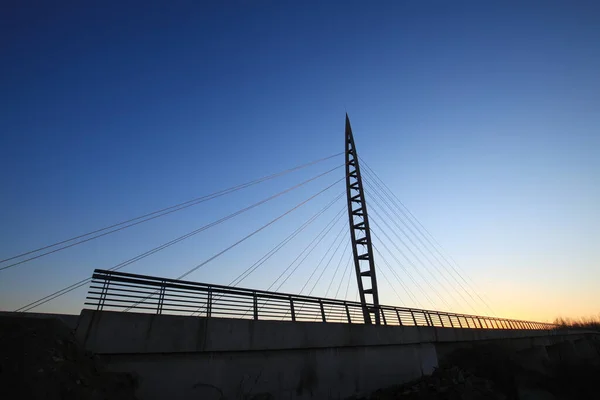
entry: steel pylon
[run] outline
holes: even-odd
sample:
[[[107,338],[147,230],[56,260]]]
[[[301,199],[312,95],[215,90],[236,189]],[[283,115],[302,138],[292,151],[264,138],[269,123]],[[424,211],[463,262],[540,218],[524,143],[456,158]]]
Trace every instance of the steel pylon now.
[[[351,239],[356,275],[365,324],[373,324],[372,316],[374,316],[375,324],[380,324],[379,301],[376,276],[370,230],[367,209],[356,148],[348,115],[346,113],[345,132],[345,154],[346,188]]]

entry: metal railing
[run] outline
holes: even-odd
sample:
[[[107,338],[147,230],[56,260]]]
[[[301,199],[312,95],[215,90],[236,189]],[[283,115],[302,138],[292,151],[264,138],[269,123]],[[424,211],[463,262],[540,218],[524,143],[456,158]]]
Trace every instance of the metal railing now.
[[[98,310],[109,310],[114,311],[133,310],[140,312],[159,314],[192,315],[204,317],[238,318],[260,320],[281,320],[288,321],[354,323],[363,324],[362,304],[358,302],[265,291],[163,278],[103,270],[95,270],[92,279],[85,305],[94,307]],[[556,329],[556,325],[546,323],[444,312],[382,305],[379,309],[382,324],[401,326],[425,326],[482,329],[509,329],[532,330]]]

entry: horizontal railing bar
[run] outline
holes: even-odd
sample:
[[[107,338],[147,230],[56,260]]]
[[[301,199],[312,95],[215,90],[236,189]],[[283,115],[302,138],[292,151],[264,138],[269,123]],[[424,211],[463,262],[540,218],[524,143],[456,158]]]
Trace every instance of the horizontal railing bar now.
[[[121,289],[124,287],[132,287],[142,289],[146,289],[153,293],[160,289],[160,285],[158,288],[153,286],[133,285],[125,284],[118,282],[112,282],[107,291],[116,290],[131,290],[129,289]],[[203,295],[205,296],[208,291],[197,291],[179,290],[181,289],[175,290],[169,287],[164,287],[171,292],[192,294],[199,295]],[[103,289],[103,286],[93,286],[90,288],[99,289]]]
[[[237,288],[233,289],[228,286],[208,284],[188,281],[181,281],[173,279],[152,277],[148,276],[108,271],[96,270],[93,276],[94,279],[99,279],[112,281],[124,281],[132,283],[136,283],[145,284],[158,287],[165,285],[166,287],[195,288],[200,288],[204,290],[210,288],[215,293],[219,293],[237,292],[246,294],[249,293],[256,293],[264,298],[276,298],[287,299],[291,296],[292,298],[311,302],[318,301],[318,298],[301,295],[282,293],[277,293],[259,290]],[[344,304],[344,300],[332,299],[322,299],[332,303]],[[105,272],[109,272],[106,276],[101,274]]]
[[[128,306],[133,309],[162,311],[190,312],[189,308],[197,308],[192,313],[206,314],[209,295],[211,293],[210,315],[219,315],[225,310],[238,312],[227,315],[239,315],[243,318],[254,318],[254,306],[258,307],[258,313],[264,318],[274,316],[288,320],[292,320],[290,300],[294,306],[294,316],[296,320],[312,319],[322,321],[321,309],[324,310],[327,322],[346,322],[349,314],[352,323],[364,323],[361,303],[352,301],[273,292],[179,280],[105,270],[95,270],[88,295],[84,304],[105,308]],[[390,306],[379,306],[380,314],[385,315],[386,325],[393,325],[420,326],[449,327],[471,329],[547,329],[556,327],[551,324],[484,316]],[[373,303],[366,306],[373,309]],[[112,303],[124,303],[119,305]]]

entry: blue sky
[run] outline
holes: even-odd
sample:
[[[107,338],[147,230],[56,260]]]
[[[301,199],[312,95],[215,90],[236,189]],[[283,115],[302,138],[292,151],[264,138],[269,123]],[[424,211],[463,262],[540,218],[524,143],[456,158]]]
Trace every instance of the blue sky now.
[[[345,111],[350,115],[359,153],[460,264],[499,315],[539,319],[599,313],[600,207],[600,114],[600,11],[594,2],[379,2],[264,2],[129,2],[84,4],[80,2],[10,2],[1,8],[0,143],[0,259],[341,151]],[[0,308],[10,310],[90,275],[94,268],[105,268],[344,162],[340,157],[283,178],[0,273]],[[343,175],[340,170],[246,216],[132,266],[129,271],[175,277]],[[191,279],[225,284],[344,188],[340,186],[227,255],[192,275]],[[306,245],[299,237],[282,256],[255,273],[246,285],[264,288]],[[77,312],[86,291],[82,290],[39,309]],[[308,262],[283,290],[298,292],[311,270]],[[382,289],[386,303],[413,305],[386,289]],[[304,237],[307,243],[321,228],[317,226]]]

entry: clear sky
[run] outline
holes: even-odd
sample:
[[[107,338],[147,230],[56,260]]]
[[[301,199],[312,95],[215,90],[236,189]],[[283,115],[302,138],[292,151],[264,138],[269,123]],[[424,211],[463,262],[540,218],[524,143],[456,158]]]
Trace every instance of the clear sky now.
[[[600,313],[600,10],[596,2],[459,1],[319,2],[263,1],[219,2],[180,1],[67,2],[7,1],[0,6],[0,259],[221,189],[343,151],[344,112],[350,115],[359,153],[454,258],[498,315],[543,320]],[[340,156],[310,168],[77,247],[0,272],[0,308],[9,311],[90,275],[94,268],[106,268],[344,162]],[[338,170],[273,202],[128,267],[124,270],[174,278],[344,175]],[[226,284],[344,189],[341,184],[193,274],[188,279]],[[343,205],[342,201],[247,280],[242,286],[266,288]],[[77,312],[85,296],[85,287],[38,310]],[[299,292],[322,252],[315,251],[315,262],[307,261],[281,290]],[[396,285],[400,299],[380,277],[383,303],[415,306]],[[343,226],[344,220],[330,232],[330,242]],[[349,299],[354,297],[356,282],[350,282]],[[464,306],[451,304],[456,311],[472,312]],[[326,295],[326,287],[319,286],[313,294]],[[421,305],[443,308],[422,298]]]

